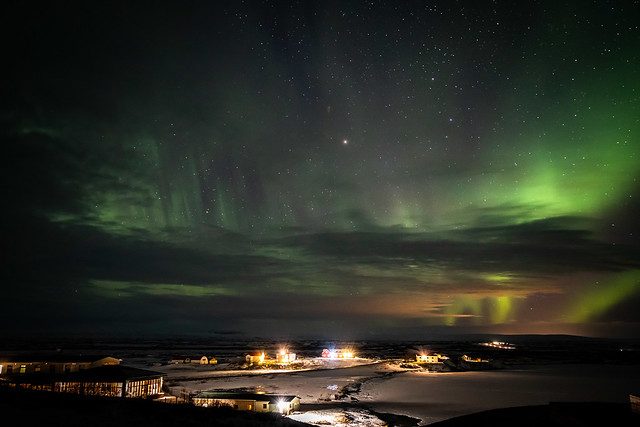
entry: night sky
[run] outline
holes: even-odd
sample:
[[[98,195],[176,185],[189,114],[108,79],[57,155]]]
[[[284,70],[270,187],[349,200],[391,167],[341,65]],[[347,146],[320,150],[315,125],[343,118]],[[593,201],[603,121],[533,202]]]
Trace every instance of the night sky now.
[[[21,1],[5,8],[2,19],[2,213],[1,334],[198,334],[209,336],[368,338],[426,338],[455,333],[552,333],[640,338],[640,3],[636,1],[341,1],[117,2]]]

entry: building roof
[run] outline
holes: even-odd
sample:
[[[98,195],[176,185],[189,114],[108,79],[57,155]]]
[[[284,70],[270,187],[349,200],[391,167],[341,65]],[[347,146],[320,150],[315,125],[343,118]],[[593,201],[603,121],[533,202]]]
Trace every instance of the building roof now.
[[[202,354],[204,355],[190,355],[192,356],[186,355],[178,355],[172,356],[172,360],[187,360],[185,359],[194,360],[199,360],[205,357],[208,359],[212,357]]]
[[[28,363],[33,363],[37,362],[46,363],[90,363],[98,361],[105,358],[109,358],[120,359],[107,355],[94,355],[72,354],[68,354],[60,352],[54,353],[32,354],[20,354],[0,356],[0,363],[4,362],[7,363],[19,363],[23,362]]]
[[[24,374],[14,373],[5,377],[9,383],[18,384],[52,384],[55,382],[98,382],[121,383],[125,381],[131,381],[162,378],[164,374],[157,372],[141,369],[120,365],[105,365],[94,368],[81,370],[76,372],[55,374],[43,373],[28,373]]]
[[[162,378],[165,375],[163,373],[142,369],[121,365],[107,365],[98,367],[60,375],[56,379],[57,381],[74,382],[119,382],[136,380]]]
[[[299,397],[295,395],[279,395],[271,394],[249,393],[227,392],[203,392],[198,394],[195,398],[208,399],[241,400],[251,400],[276,404],[280,402],[290,402],[294,399]]]

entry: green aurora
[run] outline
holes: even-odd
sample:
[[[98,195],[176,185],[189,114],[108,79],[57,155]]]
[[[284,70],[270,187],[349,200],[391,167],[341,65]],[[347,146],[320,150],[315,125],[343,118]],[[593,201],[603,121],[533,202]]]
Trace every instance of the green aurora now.
[[[293,11],[269,8],[255,2],[230,6],[201,5],[202,11],[181,10],[176,18],[167,3],[149,16],[137,5],[128,12],[142,21],[136,25],[100,2],[95,10],[37,3],[10,55],[14,65],[2,114],[6,156],[2,182],[10,183],[3,235],[9,264],[4,282],[15,303],[0,318],[12,324],[27,307],[34,317],[24,332],[39,332],[39,320],[52,315],[48,303],[54,297],[65,314],[51,329],[59,332],[80,321],[85,332],[226,333],[251,334],[265,324],[287,336],[343,334],[340,338],[402,335],[420,337],[439,332],[634,334],[639,321],[640,287],[637,213],[640,166],[640,29],[633,18],[640,10],[636,3],[571,5],[539,0],[519,9],[507,4],[486,9],[467,1],[455,8],[442,1],[432,8],[420,4],[302,5],[294,2]],[[57,32],[46,18],[52,11],[63,19]]]

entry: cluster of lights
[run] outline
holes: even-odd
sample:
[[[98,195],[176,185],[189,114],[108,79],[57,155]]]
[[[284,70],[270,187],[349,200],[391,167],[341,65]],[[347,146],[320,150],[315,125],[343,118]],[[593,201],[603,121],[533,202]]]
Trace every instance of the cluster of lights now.
[[[340,350],[332,349],[324,349],[322,353],[322,357],[326,358],[335,359],[350,359],[355,357],[353,352],[349,349],[338,349]]]
[[[487,346],[489,347],[502,349],[511,350],[516,349],[514,348],[516,347],[511,344],[505,342],[495,341],[491,341],[493,342],[485,343],[481,343],[481,345]]]
[[[276,361],[269,358],[264,352],[251,354],[247,355],[247,360],[253,363],[262,364],[266,362],[276,362],[282,364],[288,364],[294,362],[296,359],[296,353],[290,353],[287,348],[281,348],[276,355]]]

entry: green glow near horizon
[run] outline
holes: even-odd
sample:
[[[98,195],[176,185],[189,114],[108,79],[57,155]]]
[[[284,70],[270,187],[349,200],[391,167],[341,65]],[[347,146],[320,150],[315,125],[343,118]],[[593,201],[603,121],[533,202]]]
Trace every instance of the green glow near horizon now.
[[[512,302],[512,298],[505,296],[501,296],[492,298],[490,302],[491,306],[489,310],[490,310],[490,320],[492,324],[503,324],[509,321],[512,314],[513,307]]]
[[[577,301],[571,305],[567,311],[565,316],[568,322],[573,323],[583,323],[591,321],[597,321],[599,317],[626,299],[640,292],[640,270],[634,270],[623,273],[617,274],[609,280],[583,292],[577,296]]]
[[[459,318],[472,318],[471,323],[477,325],[490,324],[495,325],[508,323],[513,320],[515,306],[513,297],[504,295],[505,296],[467,295],[459,295],[454,298],[454,302],[444,307],[443,311],[445,314],[443,324],[449,326],[457,326]]]

